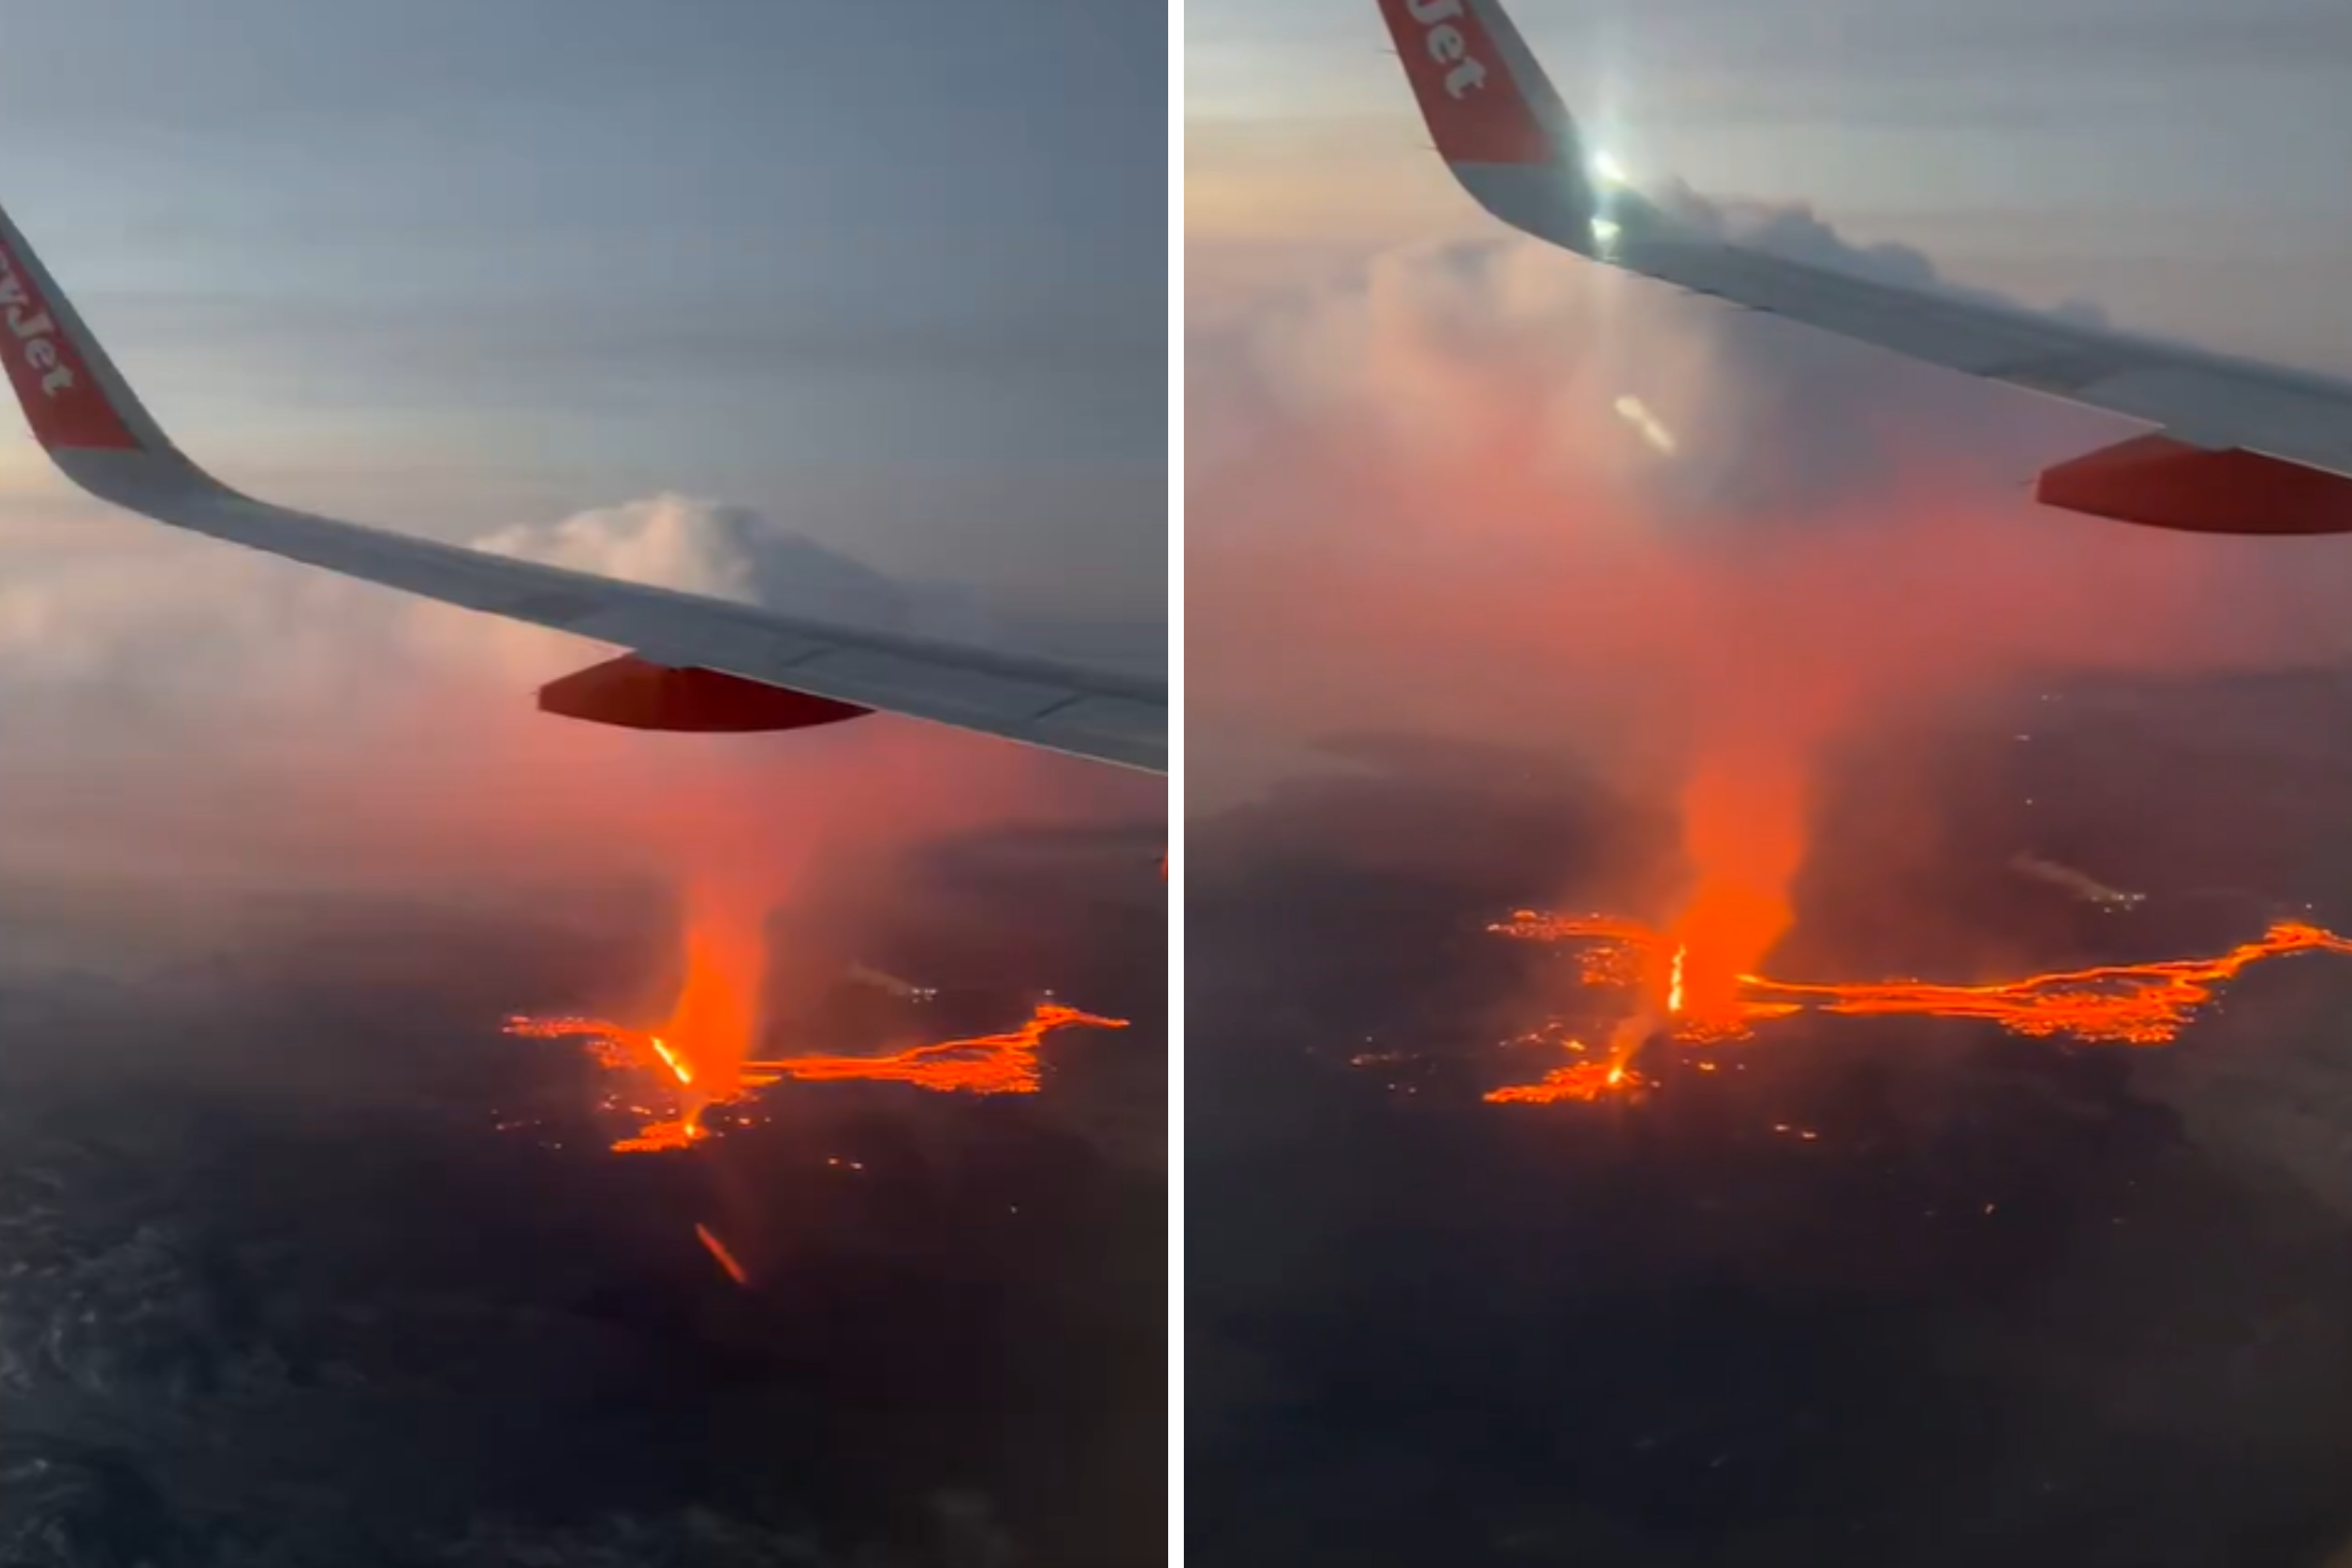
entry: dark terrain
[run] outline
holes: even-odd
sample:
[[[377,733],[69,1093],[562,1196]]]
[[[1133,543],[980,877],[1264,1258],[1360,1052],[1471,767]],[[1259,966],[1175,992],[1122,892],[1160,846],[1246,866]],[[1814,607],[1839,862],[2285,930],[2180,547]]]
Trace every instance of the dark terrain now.
[[[1726,1071],[1654,1049],[1659,1091],[1641,1103],[1489,1106],[1481,1090],[1532,1076],[1496,1043],[1539,1015],[1535,953],[1484,934],[1483,922],[1521,903],[1608,906],[1673,847],[1671,823],[1570,770],[1396,741],[1356,746],[1353,773],[1294,783],[1189,831],[1187,1106],[1191,1546],[1202,1561],[1234,1565],[1607,1564],[2313,1565],[2352,1538],[2352,962],[2312,955],[2252,969],[2173,1047],[2152,1050],[2027,1042],[1966,1022],[1809,1019],[1717,1054]],[[2219,951],[2284,911],[2352,929],[2352,687],[2329,676],[2174,687],[2048,685],[1852,747],[1828,771],[1793,933],[1771,965],[1790,977],[1985,979],[2081,963]],[[2020,849],[2052,857],[2150,898],[2138,910],[2109,915],[2005,868]]]
[[[622,1129],[593,1114],[599,1075],[571,1048],[499,1034],[509,1010],[598,1007],[644,985],[664,919],[642,900],[518,921],[434,904],[304,902],[243,913],[215,940],[123,973],[100,944],[9,964],[0,1012],[0,1564],[91,1568],[398,1564],[1110,1566],[1162,1560],[1165,1531],[1165,1167],[1146,1129],[1164,1118],[1165,995],[1160,889],[1150,857],[1124,841],[1044,854],[1032,845],[968,846],[940,859],[899,918],[866,932],[865,956],[942,986],[938,1016],[951,1030],[1008,1026],[1042,985],[1138,1026],[1049,1040],[1045,1094],[989,1101],[882,1085],[787,1086],[768,1098],[772,1118],[682,1156],[618,1158],[602,1145]],[[719,1233],[751,1274],[738,1289],[696,1242],[698,1222]],[[7,927],[37,930],[37,900],[8,900]]]

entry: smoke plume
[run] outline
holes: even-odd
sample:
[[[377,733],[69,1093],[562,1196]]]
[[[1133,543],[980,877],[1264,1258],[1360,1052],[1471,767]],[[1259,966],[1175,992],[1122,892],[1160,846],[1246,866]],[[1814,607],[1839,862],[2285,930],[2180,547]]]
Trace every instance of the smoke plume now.
[[[0,874],[129,913],[164,908],[157,889],[374,891],[550,909],[570,892],[625,884],[737,912],[822,898],[824,885],[884,886],[908,846],[998,823],[1147,812],[1150,795],[1097,769],[886,717],[779,737],[645,734],[560,720],[534,710],[536,686],[611,653],[573,638],[428,604],[223,545],[93,516],[86,548],[17,547],[0,578],[0,706],[10,733],[0,752]],[[955,594],[901,584],[737,507],[663,496],[493,535],[484,548],[886,628],[970,637],[983,630],[977,611]]]
[[[1755,964],[1786,928],[1822,750],[1862,726],[2044,668],[2195,670],[2323,660],[2347,651],[2340,592],[2352,583],[2352,554],[2324,542],[2241,541],[2168,534],[2034,508],[2025,487],[2045,463],[2134,433],[2133,426],[1945,374],[1513,240],[1391,250],[1357,272],[1264,304],[1238,334],[1195,360],[1192,420],[1205,433],[1188,480],[1192,742],[1209,767],[1272,736],[1399,729],[1575,752],[1682,806],[1689,878],[1664,910],[1718,977]],[[1673,200],[1702,223],[1803,258],[1924,288],[1948,287],[1916,251],[1850,247],[1804,209],[1711,207],[1684,192]]]

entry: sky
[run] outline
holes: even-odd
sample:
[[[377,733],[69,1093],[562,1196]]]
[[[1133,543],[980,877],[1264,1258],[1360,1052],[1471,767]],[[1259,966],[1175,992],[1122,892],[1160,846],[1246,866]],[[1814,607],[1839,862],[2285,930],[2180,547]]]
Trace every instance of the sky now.
[[[1808,202],[1853,239],[1905,241],[1927,250],[1949,276],[2044,303],[2087,295],[2121,322],[2352,374],[2352,318],[2343,310],[2344,258],[2352,252],[2352,197],[2338,174],[2352,77],[2352,15],[2329,0],[1997,0],[1964,5],[1935,0],[1517,0],[1510,11],[1578,113],[1640,178],[1677,175],[1710,196]],[[1370,0],[1297,0],[1283,6],[1199,0],[1187,8],[1188,247],[1211,289],[1269,273],[1277,257],[1491,228],[1452,188],[1426,143]]]
[[[2142,427],[1936,370],[1601,269],[1511,234],[1475,206],[1435,158],[1370,0],[1307,0],[1277,8],[1202,0],[1186,15],[1189,812],[1211,810],[1299,761],[1312,736],[1371,726],[1472,731],[1484,740],[1629,735],[1601,708],[1659,731],[1723,721],[1802,734],[1813,748],[1874,711],[2056,662],[2240,664],[2335,658],[2352,554],[2332,541],[2277,548],[2095,524],[2025,503],[2035,472]],[[1768,5],[1515,0],[1509,9],[1586,126],[1643,184],[1685,185],[1835,263],[1997,293],[2034,308],[2088,305],[2116,326],[2352,376],[2352,318],[2342,310],[2352,200],[2332,165],[2352,132],[2352,15],[2296,0],[1939,6],[1898,0],[1796,0]],[[1679,440],[1662,458],[1616,411],[1633,396]]]
[[[740,0],[436,0],[389,9],[241,0],[196,10],[151,0],[59,8],[8,0],[0,83],[0,195],[169,431],[232,482],[289,502],[459,539],[674,491],[742,507],[890,574],[969,585],[1021,611],[1078,603],[1110,619],[1165,619],[1165,27],[1150,13],[1055,0],[982,8],[922,0],[809,12]],[[22,442],[0,460],[5,514],[19,535],[81,514]]]

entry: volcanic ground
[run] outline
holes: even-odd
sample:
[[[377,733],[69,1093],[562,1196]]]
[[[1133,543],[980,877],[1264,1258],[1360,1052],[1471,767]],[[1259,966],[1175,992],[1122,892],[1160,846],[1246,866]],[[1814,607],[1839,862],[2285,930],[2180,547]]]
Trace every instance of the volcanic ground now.
[[[1136,1020],[1133,1028],[1046,1045],[1043,1092],[981,1099],[888,1083],[779,1084],[740,1126],[678,1155],[614,1156],[606,1074],[567,1046],[501,1034],[509,1011],[605,1008],[657,987],[674,931],[654,889],[547,905],[193,896],[175,907],[13,884],[0,897],[0,1563],[88,1568],[414,1564],[1132,1564],[1161,1560],[1165,1530],[1164,898],[1156,827],[1090,842],[961,842],[919,865],[856,932],[779,927],[778,946],[805,966],[856,958],[940,988],[923,1021],[877,1017],[899,1004],[866,986],[815,997],[811,1037],[851,1049],[873,1025],[951,1035],[1015,1026],[1043,987]],[[739,1261],[739,1285],[697,1227]]]
[[[1483,1092],[1531,1075],[1508,1042],[1560,1004],[1531,950],[1486,928],[1527,905],[1622,911],[1676,846],[1671,812],[1537,758],[1388,736],[1349,745],[1348,762],[1192,825],[1188,835],[1187,1276],[1191,1545],[1204,1560],[1236,1565],[1487,1563],[2324,1564],[2352,1531],[2352,960],[2317,952],[2249,966],[2168,1046],[2020,1039],[1984,1021],[1789,1017],[1717,1047],[1649,1047],[1654,1092],[1596,1103],[1488,1104]],[[2038,971],[2222,952],[2284,914],[2352,931],[2352,684],[2330,675],[2178,684],[2042,680],[1857,741],[1822,763],[1795,929],[1770,958],[1776,979],[1989,981]],[[2015,871],[2024,854],[2148,897],[2116,909]]]

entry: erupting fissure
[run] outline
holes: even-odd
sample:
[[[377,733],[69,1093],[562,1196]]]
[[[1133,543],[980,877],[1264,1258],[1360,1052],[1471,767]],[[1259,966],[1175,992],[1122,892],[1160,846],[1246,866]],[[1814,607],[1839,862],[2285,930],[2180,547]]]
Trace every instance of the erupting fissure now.
[[[1790,889],[1805,857],[1808,788],[1801,757],[1782,736],[1768,731],[1726,741],[1695,768],[1680,797],[1684,853],[1697,877],[1695,889],[1674,924],[1670,1012],[1722,1032],[1737,1030],[1744,1014],[1738,977],[1757,971],[1795,920]],[[1654,945],[1661,937],[1644,931],[1644,943]]]
[[[921,1046],[878,1057],[814,1055],[746,1062],[743,1080],[747,1087],[763,1087],[787,1078],[803,1081],[899,1081],[937,1091],[986,1095],[1036,1092],[1041,1086],[1039,1048],[1045,1035],[1065,1027],[1127,1028],[1129,1021],[1094,1014],[1050,1001],[1037,1005],[1030,1020],[1013,1031]]]
[[[1536,1083],[1507,1086],[1484,1096],[1495,1103],[1595,1100],[1647,1087],[1631,1063],[1644,1040],[1663,1035],[1691,1044],[1747,1036],[1763,1023],[1808,1011],[1853,1016],[1920,1016],[1985,1020],[2020,1036],[2147,1047],[2169,1043],[2224,984],[2260,960],[2316,951],[2352,955],[2352,940],[2309,922],[2281,920],[2258,937],[2210,956],[2083,967],[1979,985],[1928,982],[1801,983],[1740,973],[1715,976],[1706,1010],[1689,1006],[1685,990],[1697,984],[1696,949],[1686,940],[1618,918],[1520,910],[1488,930],[1517,941],[1580,943],[1580,978],[1590,986],[1633,989],[1638,998],[1634,1014],[1615,1028],[1608,1050],[1596,1058],[1580,1038],[1557,1040],[1574,1058]],[[1554,1034],[1538,1030],[1521,1043],[1552,1042]]]
[[[636,1152],[684,1148],[709,1134],[702,1118],[709,1106],[737,1101],[786,1079],[809,1082],[881,1081],[904,1083],[932,1091],[989,1095],[1037,1092],[1041,1086],[1039,1049],[1046,1035],[1072,1026],[1123,1030],[1130,1022],[1046,1000],[1019,1027],[1003,1033],[943,1041],[877,1056],[810,1055],[737,1062],[734,1090],[724,1096],[706,1093],[681,1100],[676,1115],[650,1121],[635,1135],[614,1143],[615,1152]],[[602,1019],[575,1016],[540,1018],[519,1016],[509,1020],[506,1032],[530,1038],[579,1038],[593,1060],[609,1068],[638,1070],[674,1080],[691,1092],[696,1082],[686,1062],[659,1037]]]
[[[710,1135],[706,1115],[711,1107],[732,1104],[787,1079],[812,1082],[895,1081],[930,1090],[986,1095],[1036,1092],[1041,1085],[1039,1048],[1047,1034],[1071,1027],[1125,1029],[1129,1022],[1068,1006],[1048,996],[1019,1027],[1003,1033],[941,1041],[872,1057],[813,1055],[751,1060],[768,953],[764,902],[746,889],[709,883],[688,888],[684,978],[668,1020],[656,1030],[642,1030],[598,1017],[517,1016],[507,1020],[506,1032],[524,1037],[576,1039],[603,1068],[642,1075],[661,1091],[667,1112],[607,1098],[606,1110],[630,1110],[648,1119],[636,1133],[612,1145],[619,1152],[684,1149]]]

